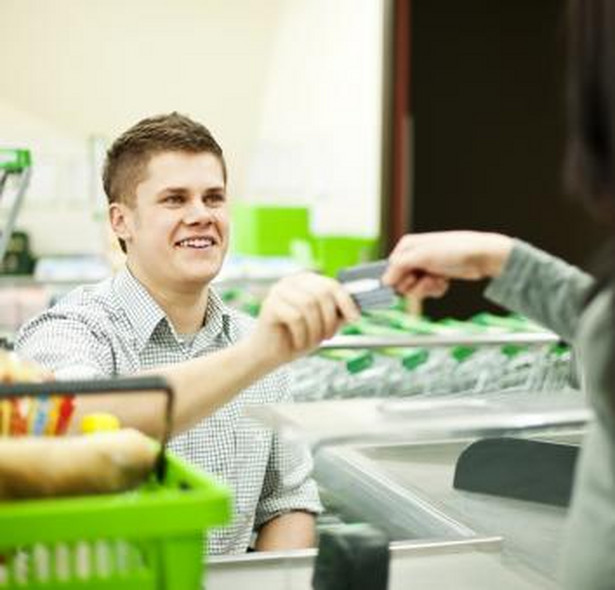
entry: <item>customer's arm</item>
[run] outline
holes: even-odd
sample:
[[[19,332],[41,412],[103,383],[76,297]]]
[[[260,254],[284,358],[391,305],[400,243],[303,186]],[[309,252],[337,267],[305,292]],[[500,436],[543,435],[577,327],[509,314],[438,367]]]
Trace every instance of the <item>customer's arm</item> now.
[[[594,285],[594,279],[579,269],[524,242],[515,240],[511,253],[500,275],[492,280],[485,291],[485,295],[494,302],[527,316],[554,331],[569,343],[573,342],[589,289]]]
[[[420,297],[441,297],[447,290],[452,279],[470,280],[493,279],[484,294],[492,300],[512,310],[526,315],[556,332],[563,338],[570,341],[574,335],[587,292],[594,280],[587,274],[563,261],[525,243],[501,234],[466,231],[453,231],[409,235],[402,238],[390,256],[390,264],[384,280],[395,287],[399,292]]]
[[[281,365],[313,350],[323,339],[331,337],[344,321],[356,319],[358,312],[349,296],[336,281],[313,274],[306,273],[286,278],[274,285],[264,302],[254,331],[244,339],[222,351],[184,362],[146,371],[140,374],[156,374],[167,378],[175,390],[176,398],[173,420],[174,433],[179,433],[191,427],[233,398],[238,392]],[[59,319],[61,330],[55,325],[52,332],[63,336],[51,342],[44,336],[49,326],[28,330],[18,341],[18,349],[27,357],[36,361],[41,341],[46,349],[44,358],[54,358],[53,362],[45,364],[53,371],[62,366],[61,377],[112,377],[101,369],[105,364],[100,361],[101,356],[112,354],[112,349],[104,334],[98,334],[86,325],[77,321]],[[117,415],[123,425],[135,427],[145,432],[155,434],[161,431],[161,399],[157,396],[140,395],[127,397],[81,398],[77,406],[77,416],[94,411],[107,411]]]

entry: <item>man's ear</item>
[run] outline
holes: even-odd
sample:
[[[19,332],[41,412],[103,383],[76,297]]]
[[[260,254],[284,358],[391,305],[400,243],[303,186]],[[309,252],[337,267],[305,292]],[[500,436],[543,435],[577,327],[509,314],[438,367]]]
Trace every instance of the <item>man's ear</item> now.
[[[130,222],[128,218],[130,214],[127,204],[114,202],[109,205],[109,220],[113,231],[117,237],[127,242],[131,240]]]

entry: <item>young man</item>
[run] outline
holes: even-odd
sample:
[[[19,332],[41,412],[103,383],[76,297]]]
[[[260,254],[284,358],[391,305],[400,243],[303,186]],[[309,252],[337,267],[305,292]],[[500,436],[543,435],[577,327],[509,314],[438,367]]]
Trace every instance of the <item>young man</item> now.
[[[258,531],[257,550],[310,547],[314,536],[314,514],[321,510],[308,455],[286,450],[274,434],[243,417],[244,405],[289,400],[286,374],[274,369],[316,348],[321,340],[332,336],[343,322],[357,318],[358,312],[349,296],[335,280],[308,273],[287,277],[272,286],[256,322],[226,307],[210,284],[221,268],[229,239],[229,214],[223,151],[205,127],[176,113],[143,120],[120,136],[109,150],[103,176],[111,225],[126,254],[126,268],[101,284],[77,289],[22,328],[15,345],[19,353],[51,369],[57,379],[110,377],[120,375],[153,373],[165,376],[177,392],[171,448],[197,466],[229,483],[234,491],[235,511],[233,525],[209,535],[211,553],[245,552],[254,529]],[[115,413],[124,425],[155,433],[161,424],[160,406],[149,399],[80,400],[80,412],[102,409]]]

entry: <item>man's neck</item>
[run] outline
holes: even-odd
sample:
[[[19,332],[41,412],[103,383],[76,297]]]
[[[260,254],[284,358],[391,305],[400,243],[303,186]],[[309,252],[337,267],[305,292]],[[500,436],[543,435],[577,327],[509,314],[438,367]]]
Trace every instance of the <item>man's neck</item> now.
[[[163,311],[178,334],[193,334],[199,331],[203,325],[208,301],[209,285],[197,286],[187,285],[180,288],[172,285],[166,285],[156,284],[137,268],[129,264],[128,268],[135,278],[141,283]]]

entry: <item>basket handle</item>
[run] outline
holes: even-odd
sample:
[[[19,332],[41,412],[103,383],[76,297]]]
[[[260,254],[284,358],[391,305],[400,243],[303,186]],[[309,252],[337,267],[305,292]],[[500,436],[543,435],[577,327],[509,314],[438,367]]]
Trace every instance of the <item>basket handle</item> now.
[[[18,397],[48,395],[92,395],[104,393],[113,394],[124,394],[132,392],[159,391],[166,395],[166,412],[160,452],[156,462],[155,471],[159,482],[163,482],[166,474],[166,460],[165,449],[170,438],[174,403],[174,391],[165,378],[155,376],[133,377],[93,380],[77,380],[55,381],[36,383],[19,383],[7,385],[0,385],[0,397]]]

